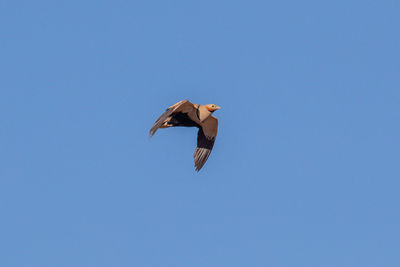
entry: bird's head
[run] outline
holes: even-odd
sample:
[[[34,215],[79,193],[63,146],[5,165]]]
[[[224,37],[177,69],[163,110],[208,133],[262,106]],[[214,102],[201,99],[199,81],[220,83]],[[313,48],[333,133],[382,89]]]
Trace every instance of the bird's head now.
[[[213,112],[222,108],[214,104],[208,104],[204,106],[206,107],[206,109],[211,112]]]

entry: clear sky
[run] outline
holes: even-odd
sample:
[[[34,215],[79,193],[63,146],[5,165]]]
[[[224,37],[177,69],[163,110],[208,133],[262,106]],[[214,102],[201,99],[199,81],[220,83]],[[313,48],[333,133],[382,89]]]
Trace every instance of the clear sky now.
[[[0,266],[400,266],[400,171],[399,167],[400,149],[400,33],[399,1],[342,0],[334,1],[307,0],[303,1],[70,1],[22,1],[2,0],[0,8]],[[215,103],[223,108],[214,114],[219,118],[219,132],[212,155],[200,173],[195,173],[192,156],[195,148],[197,131],[193,128],[162,129],[149,141],[148,132],[154,121],[166,108],[183,99],[202,104]]]

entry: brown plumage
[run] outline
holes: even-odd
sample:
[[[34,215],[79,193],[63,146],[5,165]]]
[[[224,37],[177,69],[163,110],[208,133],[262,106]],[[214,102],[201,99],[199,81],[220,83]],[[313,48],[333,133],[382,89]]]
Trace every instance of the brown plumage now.
[[[187,127],[199,127],[197,139],[197,147],[193,155],[196,171],[199,171],[203,166],[207,160],[210,154],[214,144],[218,129],[218,119],[211,114],[221,108],[218,106],[213,104],[203,105],[194,104],[186,100],[182,100],[167,109],[155,122],[150,131],[149,136],[152,137],[159,128],[164,128],[180,126]]]

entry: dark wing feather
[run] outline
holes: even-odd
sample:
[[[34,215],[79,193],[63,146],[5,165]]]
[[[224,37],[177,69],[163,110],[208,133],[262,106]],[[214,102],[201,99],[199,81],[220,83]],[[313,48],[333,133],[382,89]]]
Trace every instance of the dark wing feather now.
[[[175,127],[175,126],[194,127],[200,127],[199,124],[198,124],[189,117],[187,113],[179,112],[174,112],[171,116],[170,120],[167,123]]]
[[[196,169],[196,171],[199,171],[203,166],[207,160],[210,154],[213,147],[215,141],[215,137],[211,138],[207,138],[204,133],[202,128],[199,128],[197,140],[197,147],[195,151],[193,156]]]
[[[156,121],[152,127],[149,134],[149,137],[152,137],[155,133],[162,125],[165,120],[173,114],[182,110],[183,109],[189,109],[194,108],[192,103],[187,100],[183,100],[179,102],[168,108]]]
[[[152,127],[149,134],[149,137],[152,137],[159,128],[168,117],[174,113],[175,108],[168,108],[156,121]]]

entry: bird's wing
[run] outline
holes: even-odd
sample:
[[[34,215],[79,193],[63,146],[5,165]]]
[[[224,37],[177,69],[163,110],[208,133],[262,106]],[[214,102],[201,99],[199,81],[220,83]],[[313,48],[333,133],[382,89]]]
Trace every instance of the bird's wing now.
[[[218,129],[218,120],[215,116],[211,116],[203,122],[202,127],[199,128],[197,140],[197,147],[193,155],[194,159],[194,163],[197,171],[201,169],[207,160],[210,154],[214,144]]]
[[[193,104],[187,100],[183,100],[173,105],[167,109],[166,110],[156,121],[152,127],[150,131],[149,136],[152,137],[166,119],[174,113],[178,112],[187,113],[194,109],[195,108]]]

